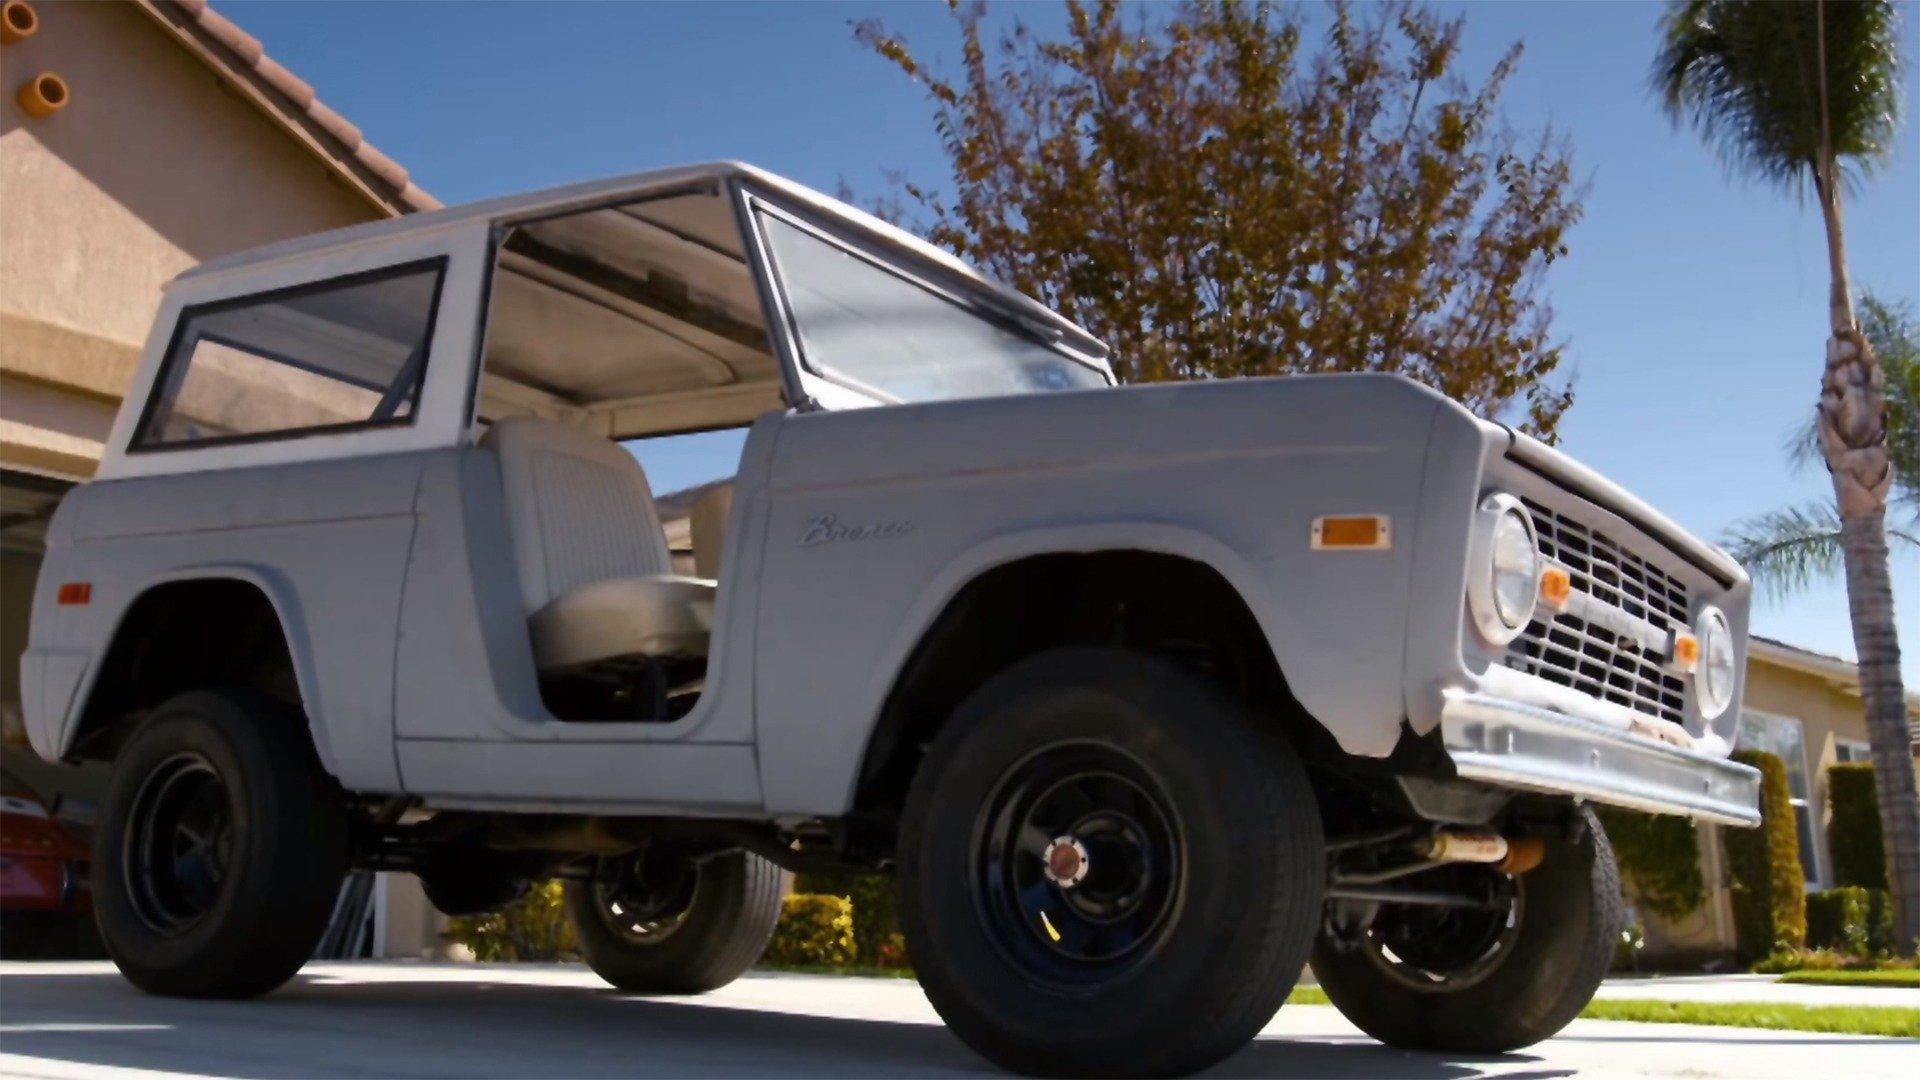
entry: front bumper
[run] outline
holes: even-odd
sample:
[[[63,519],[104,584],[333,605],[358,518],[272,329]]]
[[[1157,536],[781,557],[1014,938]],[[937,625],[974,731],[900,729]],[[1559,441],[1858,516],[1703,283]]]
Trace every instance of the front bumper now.
[[[1739,826],[1758,825],[1759,772],[1745,765],[1632,735],[1600,723],[1540,707],[1478,693],[1461,691],[1448,694],[1442,707],[1441,728],[1444,743],[1460,776],[1502,786],[1577,796],[1600,803]]]

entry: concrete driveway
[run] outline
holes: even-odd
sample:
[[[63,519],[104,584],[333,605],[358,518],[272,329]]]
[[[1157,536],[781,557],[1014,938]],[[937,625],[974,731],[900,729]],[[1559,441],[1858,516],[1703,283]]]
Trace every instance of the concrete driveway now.
[[[756,974],[699,999],[641,999],[612,991],[580,967],[331,962],[311,965],[294,984],[255,1002],[186,1002],[142,996],[103,963],[0,963],[0,1075],[37,1077],[106,1076],[125,1070],[247,1077],[476,1076],[935,1076],[981,1074],[991,1070],[941,1027],[916,985],[908,981]],[[1285,1008],[1256,1043],[1215,1070],[1221,1076],[1466,1078],[1591,1076],[1722,1077],[1913,1077],[1920,1041],[1696,1027],[1578,1021],[1559,1037],[1524,1053],[1490,1058],[1401,1053],[1371,1042],[1328,1007]]]

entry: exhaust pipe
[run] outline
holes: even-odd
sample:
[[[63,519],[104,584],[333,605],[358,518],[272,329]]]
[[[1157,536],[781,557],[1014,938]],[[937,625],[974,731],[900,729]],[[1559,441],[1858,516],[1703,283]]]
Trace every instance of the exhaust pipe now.
[[[1510,840],[1492,831],[1440,829],[1419,841],[1415,847],[1422,857],[1437,863],[1468,862],[1490,865],[1502,873],[1521,875],[1537,867],[1544,857],[1544,842],[1538,837],[1523,837]]]

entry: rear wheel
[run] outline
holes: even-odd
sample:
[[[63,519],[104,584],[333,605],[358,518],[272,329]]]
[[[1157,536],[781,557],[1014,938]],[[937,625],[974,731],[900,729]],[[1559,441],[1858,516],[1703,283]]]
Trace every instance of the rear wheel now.
[[[167,702],[134,734],[115,761],[94,839],[92,866],[95,913],[107,952],[130,981],[151,993],[196,997],[246,997],[268,992],[295,974],[318,944],[333,906],[349,855],[348,819],[343,796],[320,768],[299,715],[263,695],[236,691],[186,693]]]
[[[1382,1042],[1402,1048],[1501,1053],[1536,1043],[1557,1033],[1584,1008],[1606,974],[1621,921],[1618,873],[1609,844],[1591,813],[1582,810],[1579,838],[1549,837],[1542,863],[1524,875],[1510,876],[1481,865],[1459,864],[1405,879],[1408,888],[1482,900],[1478,907],[1381,904],[1346,926],[1337,917],[1315,946],[1312,967],[1331,1001],[1349,1020]]]
[[[1276,1011],[1300,973],[1317,924],[1322,874],[1322,829],[1308,779],[1289,747],[1240,703],[1209,683],[1151,656],[1107,648],[1072,648],[1041,655],[1011,668],[978,689],[929,747],[906,804],[900,846],[900,909],[910,953],[929,999],[956,1034],[990,1060],[1016,1071],[1055,1075],[1167,1075],[1202,1069],[1242,1047]]]
[[[569,881],[565,887],[565,906],[586,963],[600,976],[619,989],[648,994],[699,994],[732,982],[761,956],[772,933],[780,911],[781,873],[776,865],[750,852],[735,850],[697,857],[669,846],[650,845],[631,854],[600,860],[592,881]]]

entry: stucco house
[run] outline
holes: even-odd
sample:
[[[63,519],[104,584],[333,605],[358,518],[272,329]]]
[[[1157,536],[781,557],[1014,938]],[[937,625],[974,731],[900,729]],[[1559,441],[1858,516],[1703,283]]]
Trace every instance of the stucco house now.
[[[1767,751],[1779,755],[1785,767],[1798,825],[1801,858],[1809,892],[1837,885],[1826,833],[1830,812],[1827,769],[1836,763],[1871,760],[1857,668],[1851,661],[1762,637],[1750,641],[1739,745]],[[1700,861],[1708,897],[1703,907],[1679,919],[1646,918],[1645,965],[1679,966],[1725,959],[1735,951],[1734,925],[1718,825],[1700,827]],[[1920,692],[1908,692],[1909,740],[1920,769]]]
[[[439,206],[396,164],[264,50],[260,42],[200,0],[5,0],[0,5],[0,699],[5,769],[42,791],[59,791],[84,801],[98,794],[99,776],[44,766],[20,742],[18,664],[46,518],[66,488],[92,474],[159,301],[162,283],[203,260],[285,238]],[[412,879],[396,879],[375,889],[376,942],[390,952],[417,952],[432,946],[430,917]]]

